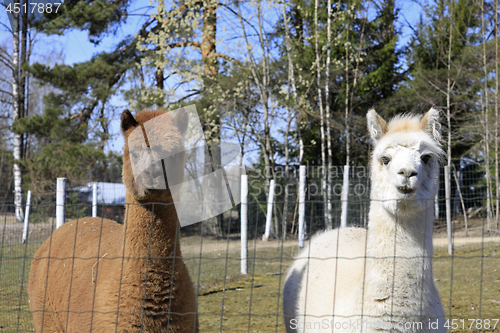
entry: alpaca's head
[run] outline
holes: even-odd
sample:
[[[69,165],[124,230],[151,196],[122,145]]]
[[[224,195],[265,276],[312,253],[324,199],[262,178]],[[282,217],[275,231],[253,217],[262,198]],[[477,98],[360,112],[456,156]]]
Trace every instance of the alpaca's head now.
[[[385,209],[394,214],[417,214],[427,207],[427,203],[434,198],[437,188],[440,161],[443,155],[440,143],[440,134],[439,111],[432,108],[424,116],[404,115],[394,117],[388,124],[372,109],[367,113],[368,129],[375,144],[371,161],[372,173],[372,200],[382,200],[382,204]]]
[[[184,149],[184,135],[187,129],[189,118],[187,113],[182,108],[174,118],[171,114],[160,110],[154,111],[142,111],[134,118],[128,110],[124,111],[121,116],[121,129],[125,139],[123,162],[123,180],[128,192],[132,195],[137,202],[172,202],[172,194],[169,188],[169,183],[166,178],[166,171],[168,170],[169,179],[177,184],[182,183],[184,175],[185,154]],[[168,155],[168,158],[161,158]]]

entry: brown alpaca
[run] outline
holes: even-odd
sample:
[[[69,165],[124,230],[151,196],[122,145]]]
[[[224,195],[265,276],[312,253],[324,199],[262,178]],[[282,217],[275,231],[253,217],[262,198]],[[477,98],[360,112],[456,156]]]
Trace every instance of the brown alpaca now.
[[[196,299],[193,285],[181,256],[180,243],[180,227],[170,191],[145,189],[137,185],[133,177],[130,159],[128,137],[132,131],[154,117],[162,115],[161,147],[167,151],[172,147],[177,148],[182,147],[184,134],[188,124],[188,114],[181,110],[175,118],[161,111],[143,111],[134,118],[128,110],[121,115],[121,128],[125,138],[123,162],[123,177],[126,188],[126,208],[124,225],[105,219],[87,217],[65,223],[37,250],[32,263],[29,284],[29,298],[36,332],[198,332],[198,322],[196,316]],[[182,178],[185,157],[181,154],[176,164],[174,172]]]

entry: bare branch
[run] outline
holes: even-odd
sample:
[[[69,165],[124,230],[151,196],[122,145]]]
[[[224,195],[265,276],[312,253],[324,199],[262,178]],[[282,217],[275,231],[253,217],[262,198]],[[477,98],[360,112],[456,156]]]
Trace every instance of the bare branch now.
[[[194,96],[203,92],[203,90],[198,90],[181,98],[175,102],[173,103],[175,104],[179,103],[190,97]]]
[[[234,11],[235,10],[226,5],[222,3],[220,4],[232,13],[237,17],[241,19],[242,20],[254,30],[256,35],[259,35],[259,32],[257,28],[252,25],[254,24],[252,24],[238,13]],[[238,7],[239,7],[239,2],[237,3]],[[247,36],[249,36],[248,33]]]
[[[431,80],[427,79],[426,80],[427,82],[437,90],[445,95],[447,94],[447,93],[434,84]]]
[[[227,55],[219,53],[215,53],[215,56],[219,58],[221,58],[234,63],[240,65],[242,64],[239,60],[231,57]]]
[[[3,82],[7,83],[7,84],[11,85],[11,82],[2,78],[3,77],[0,77],[0,81]]]
[[[0,25],[4,27],[8,32],[12,34],[12,32],[11,28],[10,28],[6,25],[4,23],[0,22]]]
[[[6,91],[2,89],[0,89],[0,93],[4,93],[12,97],[14,95],[10,92]]]
[[[408,27],[412,30],[415,35],[417,35],[417,31],[407,19],[405,15],[403,14],[405,13],[401,13],[401,15],[405,21]]]
[[[12,70],[11,60],[4,56],[0,53],[0,61],[6,66],[10,69]]]
[[[185,47],[192,46],[197,48],[201,48],[201,44],[200,42],[192,41],[182,41],[184,42],[180,42],[167,45],[169,46],[167,47],[172,48]]]

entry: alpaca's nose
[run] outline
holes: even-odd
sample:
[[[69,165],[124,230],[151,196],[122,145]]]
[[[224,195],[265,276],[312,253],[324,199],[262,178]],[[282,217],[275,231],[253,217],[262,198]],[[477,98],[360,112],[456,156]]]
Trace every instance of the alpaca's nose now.
[[[406,167],[403,167],[398,170],[398,174],[405,177],[409,178],[412,177],[417,176],[418,173],[417,172],[413,167],[409,166],[404,166]]]

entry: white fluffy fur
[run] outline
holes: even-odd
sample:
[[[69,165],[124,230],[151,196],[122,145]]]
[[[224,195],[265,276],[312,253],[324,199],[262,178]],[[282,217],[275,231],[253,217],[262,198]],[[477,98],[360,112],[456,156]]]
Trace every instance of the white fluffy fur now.
[[[438,111],[432,108],[423,118],[407,115],[397,117],[387,125],[373,109],[367,114],[368,128],[375,145],[371,163],[372,167],[371,174],[372,185],[368,229],[358,228],[341,228],[321,233],[312,238],[308,246],[301,251],[288,273],[283,292],[283,307],[287,332],[378,332],[383,331],[404,332],[446,332],[444,314],[438,292],[433,281],[432,266],[432,227],[434,212],[433,199],[435,195],[440,159],[443,153],[439,143],[439,132]],[[427,155],[431,156],[427,162],[421,157]],[[384,164],[384,158],[390,158],[390,163]]]

